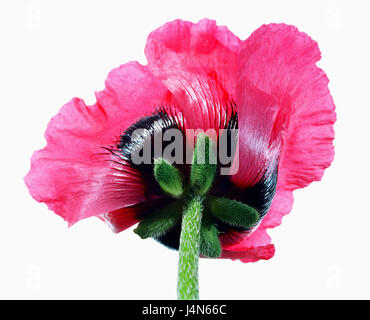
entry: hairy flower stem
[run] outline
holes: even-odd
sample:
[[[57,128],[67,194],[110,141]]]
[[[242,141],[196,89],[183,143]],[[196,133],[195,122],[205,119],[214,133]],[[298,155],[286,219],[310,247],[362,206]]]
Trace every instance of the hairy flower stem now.
[[[200,233],[203,205],[203,198],[199,196],[193,196],[185,207],[183,217],[181,229],[179,252],[178,274],[177,291],[178,300],[195,300],[199,299],[198,270],[200,243]]]

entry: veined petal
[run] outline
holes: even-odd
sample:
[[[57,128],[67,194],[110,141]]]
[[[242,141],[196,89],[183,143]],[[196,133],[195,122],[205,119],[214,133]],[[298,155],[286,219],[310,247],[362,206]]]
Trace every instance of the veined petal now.
[[[273,227],[280,224],[282,216],[290,212],[293,201],[292,190],[306,186],[313,181],[321,179],[325,168],[332,162],[334,154],[333,144],[334,132],[333,127],[336,117],[334,104],[328,88],[328,80],[324,72],[315,65],[320,58],[320,52],[316,42],[293,26],[281,24],[263,25],[257,30],[242,44],[240,53],[237,103],[239,112],[240,144],[239,156],[243,165],[232,179],[238,184],[247,184],[252,181],[251,172],[262,174],[278,161],[278,177],[276,193],[270,209],[259,228]]]
[[[293,205],[294,200],[292,191],[288,190],[284,190],[282,186],[278,184],[277,186],[275,195],[270,208],[268,212],[262,221],[259,227],[260,229],[268,228],[272,228],[277,226],[281,224],[282,219],[284,215],[288,214],[291,210]]]
[[[119,67],[109,74],[103,91],[96,93],[97,102],[89,107],[80,99],[74,98],[50,121],[46,134],[47,146],[34,154],[30,170],[25,180],[32,196],[42,202],[71,224],[86,217],[97,216],[109,224],[117,233],[133,225],[167,199],[154,192],[149,179],[153,178],[150,166],[140,168],[148,174],[145,179],[138,167],[127,165],[131,154],[122,156],[124,150],[129,152],[128,143],[121,135],[128,128],[134,128],[140,118],[140,125],[154,125],[158,119],[165,122],[171,118],[167,125],[171,127],[179,125],[183,129],[219,129],[231,124],[229,129],[239,128],[238,172],[214,184],[215,192],[223,192],[255,208],[261,217],[258,223],[249,230],[230,230],[229,226],[219,224],[223,258],[238,259],[244,262],[252,262],[262,259],[269,259],[274,255],[275,249],[265,229],[280,225],[282,217],[290,212],[293,202],[293,190],[306,186],[313,181],[321,179],[324,169],[330,165],[334,155],[333,147],[335,107],[328,89],[328,80],[324,72],[315,65],[321,55],[316,42],[294,27],[281,24],[263,25],[243,43],[225,27],[218,27],[214,21],[205,19],[196,24],[178,20],[166,24],[150,34],[145,51],[149,66],[142,66],[134,62]],[[178,228],[170,236],[161,238],[160,242],[175,248]],[[152,114],[158,106],[163,107],[165,116]]]
[[[245,188],[255,185],[264,177],[269,177],[275,170],[278,164],[281,150],[283,130],[285,124],[288,117],[287,113],[282,114],[275,98],[272,96],[252,86],[247,79],[247,75],[243,75],[238,84],[236,102],[238,106],[239,132],[239,157],[234,160],[239,161],[238,170],[236,174],[230,177],[231,181],[240,188]]]
[[[221,258],[228,258],[233,260],[238,259],[244,262],[255,262],[261,259],[263,260],[267,260],[273,257],[275,252],[275,248],[273,244],[271,244],[271,239],[267,234],[265,229],[261,229],[255,231],[243,240],[235,245],[223,247]]]
[[[145,51],[148,61],[148,67],[169,89],[174,94],[174,102],[183,114],[188,128],[197,129],[219,128],[224,121],[225,112],[220,112],[230,105],[235,92],[235,80],[238,52],[241,41],[225,27],[218,27],[213,20],[204,19],[196,24],[180,20],[176,20],[166,24],[151,33],[148,38]]]
[[[238,106],[240,143],[239,156],[241,165],[237,174],[231,180],[239,186],[246,186],[259,180],[261,176],[278,165],[278,178],[275,196],[268,212],[256,230],[231,248],[225,248],[225,257],[245,256],[244,262],[255,261],[260,253],[267,258],[271,252],[269,245],[270,241],[265,228],[271,228],[280,224],[283,216],[290,212],[293,204],[293,190],[304,187],[313,181],[321,179],[324,171],[331,163],[334,155],[333,144],[334,132],[333,127],[336,117],[334,104],[328,88],[328,80],[324,72],[315,65],[320,58],[320,52],[316,42],[293,26],[281,24],[263,25],[257,30],[242,44],[239,62],[239,71],[236,102]],[[264,242],[256,245],[255,240]],[[238,252],[232,254],[228,251]]]
[[[128,126],[143,116],[151,114],[169,92],[146,68],[136,63],[129,63],[111,71],[106,81],[106,89],[96,94],[98,103],[88,107],[81,99],[75,98],[61,108],[59,113],[50,121],[45,135],[47,146],[33,155],[31,163],[31,170],[24,179],[32,196],[38,201],[46,203],[50,209],[67,220],[70,225],[81,219],[106,213],[147,200],[145,183],[140,176],[131,168],[125,168],[117,163],[117,157],[105,151],[102,147],[110,147]]]
[[[145,209],[142,203],[136,205],[119,209],[111,212],[106,213],[98,217],[102,220],[107,223],[114,233],[118,233],[123,231],[139,222],[138,215],[142,214]]]
[[[334,153],[333,142],[334,134],[333,125],[336,119],[334,103],[328,88],[328,79],[324,72],[316,66],[316,62],[320,59],[321,55],[316,42],[293,26],[282,24],[272,24],[262,26],[257,30],[242,44],[239,64],[240,78],[241,82],[247,81],[249,85],[271,96],[275,99],[277,107],[274,113],[274,129],[283,139],[282,147],[279,164],[279,184],[284,185],[285,189],[292,190],[306,186],[313,181],[321,179],[325,168],[329,166],[333,159]],[[239,109],[245,107],[239,105]]]

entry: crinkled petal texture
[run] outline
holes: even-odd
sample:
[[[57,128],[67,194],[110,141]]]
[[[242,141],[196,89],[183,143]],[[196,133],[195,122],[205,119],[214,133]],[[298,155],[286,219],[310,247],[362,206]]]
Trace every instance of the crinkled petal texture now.
[[[324,72],[315,65],[320,58],[320,52],[316,42],[304,33],[298,31],[295,27],[282,24],[263,25],[242,43],[239,60],[239,75],[236,100],[240,117],[240,163],[249,163],[232,178],[236,183],[243,185],[250,182],[256,175],[250,175],[255,172],[260,174],[261,163],[266,171],[278,160],[278,179],[276,193],[269,211],[255,232],[238,244],[224,249],[226,258],[229,251],[238,252],[234,257],[246,262],[269,258],[273,255],[273,250],[269,250],[270,239],[266,233],[266,229],[280,225],[282,216],[290,212],[293,202],[292,190],[306,186],[313,181],[321,179],[324,171],[332,162],[334,155],[333,143],[334,135],[333,125],[336,118],[334,104],[328,88],[328,80]]]
[[[222,257],[237,259],[248,262],[271,258],[274,254],[274,247],[265,229],[280,225],[282,216],[290,212],[293,202],[292,190],[306,186],[313,181],[321,179],[324,169],[330,165],[334,155],[332,141],[334,137],[333,124],[335,120],[334,104],[328,89],[328,80],[324,72],[317,67],[316,63],[320,58],[320,52],[316,42],[294,27],[283,24],[264,25],[253,33],[246,41],[242,42],[224,27],[217,27],[214,21],[204,19],[197,24],[179,20],[173,21],[152,32],[148,39],[146,53],[149,68],[173,93],[176,105],[181,108],[188,127],[205,129],[217,127],[222,121],[219,116],[230,101],[236,101],[239,121],[239,172],[231,178],[232,182],[242,188],[252,185],[259,181],[266,172],[272,172],[278,165],[278,179],[276,193],[270,209],[268,213],[254,232],[238,244],[224,248]]]
[[[97,103],[88,107],[81,99],[75,98],[61,108],[59,113],[50,121],[45,135],[47,146],[33,155],[31,163],[31,170],[25,178],[26,183],[32,196],[38,201],[46,203],[50,209],[72,224],[81,219],[102,214],[136,204],[147,200],[145,182],[140,177],[129,170],[121,170],[122,166],[115,166],[117,158],[102,148],[111,146],[126,128],[143,116],[150,115],[167,95],[168,91],[159,80],[152,76],[146,67],[140,65],[135,62],[131,62],[111,71],[105,83],[106,87],[104,91],[96,93]],[[128,227],[133,217],[127,216],[126,224]]]
[[[218,129],[225,120],[226,109],[230,104],[235,91],[238,55],[241,41],[225,27],[218,27],[213,20],[204,19],[196,24],[180,20],[176,20],[166,24],[151,33],[148,38],[145,52],[148,62],[148,68],[167,86],[174,96],[174,103],[184,116],[186,128],[195,129]]]
[[[144,67],[136,63],[130,63],[112,71],[106,82],[106,89],[97,94],[97,104],[87,107],[81,99],[74,99],[62,108],[59,114],[51,120],[46,133],[47,147],[33,155],[31,172],[26,176],[26,182],[34,198],[47,203],[50,208],[71,223],[93,215],[101,215],[118,233],[137,222],[137,214],[142,211],[148,198],[144,180],[130,172],[115,170],[113,157],[105,153],[103,157],[99,151],[101,147],[108,146],[128,127],[141,117],[148,115],[158,106],[167,105],[174,107],[182,114],[185,129],[218,129],[226,123],[229,115],[228,107],[235,104],[238,112],[239,132],[239,171],[229,179],[239,188],[246,188],[255,184],[265,175],[278,169],[278,178],[275,196],[267,214],[254,230],[238,243],[223,247],[222,257],[252,262],[273,257],[275,249],[265,229],[279,225],[283,216],[291,211],[293,200],[292,190],[306,186],[313,181],[321,179],[325,168],[330,165],[334,154],[332,141],[334,137],[335,107],[328,89],[328,80],[324,72],[315,65],[321,55],[316,42],[292,26],[281,24],[263,25],[243,42],[224,27],[218,27],[214,21],[205,19],[196,24],[178,20],[166,24],[149,35],[145,51],[149,65]]]

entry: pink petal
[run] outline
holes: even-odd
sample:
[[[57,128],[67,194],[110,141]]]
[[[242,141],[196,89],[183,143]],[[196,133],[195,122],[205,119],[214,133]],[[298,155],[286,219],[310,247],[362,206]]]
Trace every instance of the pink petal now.
[[[155,210],[163,204],[163,197],[152,195],[150,201],[146,201],[133,205],[134,206],[129,206],[110,212],[104,214],[99,216],[100,219],[107,223],[114,233],[118,233],[128,228],[137,223],[141,220],[140,216],[150,211],[151,212]]]
[[[273,228],[281,224],[283,216],[291,212],[294,200],[292,191],[288,190],[284,190],[278,183],[275,195],[268,213],[266,215],[262,221],[259,227],[260,229],[269,228]]]
[[[33,155],[31,169],[25,178],[26,183],[32,196],[38,201],[46,203],[50,209],[72,224],[81,219],[110,212],[146,200],[144,181],[138,176],[127,170],[123,171],[121,167],[109,160],[118,160],[114,156],[104,151],[101,147],[110,147],[124,130],[142,116],[149,115],[168,93],[167,89],[156,79],[151,75],[147,68],[133,62],[124,65],[112,71],[108,76],[105,90],[96,94],[98,103],[88,107],[81,99],[75,98],[61,108],[59,113],[50,121],[45,135],[47,142],[47,146]]]
[[[218,128],[224,114],[220,109],[224,109],[232,100],[235,90],[235,78],[240,40],[225,27],[217,27],[215,21],[205,19],[196,24],[180,20],[176,20],[166,24],[151,33],[148,38],[145,52],[150,70],[167,86],[174,96],[174,102],[184,115],[188,128],[199,129]]]
[[[272,96],[276,101],[278,108],[275,112],[274,127],[284,140],[280,157],[279,168],[279,184],[290,190],[304,187],[313,181],[321,179],[325,168],[329,166],[333,159],[334,153],[333,143],[334,135],[333,125],[336,119],[334,103],[328,88],[328,79],[324,72],[315,65],[320,58],[320,52],[316,42],[293,26],[281,24],[263,25],[251,35],[242,45],[239,63],[243,81],[247,80],[248,84]]]
[[[238,259],[245,263],[250,262],[255,262],[261,259],[267,260],[273,257],[275,252],[275,248],[273,244],[271,244],[271,240],[264,229],[261,229],[254,232],[242,241],[237,244],[223,248],[222,254],[221,258],[228,258],[233,260]]]
[[[334,104],[328,88],[328,79],[323,71],[315,65],[320,58],[320,52],[316,42],[305,34],[298,31],[295,27],[282,24],[263,25],[242,44],[239,65],[240,71],[236,102],[238,106],[240,135],[240,147],[239,154],[241,166],[239,172],[232,178],[235,183],[244,186],[257,181],[259,177],[279,160],[277,190],[270,209],[257,229],[246,239],[234,246],[225,249],[225,256],[250,255],[250,250],[267,249],[269,244],[266,228],[271,228],[280,224],[283,216],[290,212],[293,204],[292,190],[304,187],[313,181],[321,179],[324,171],[332,162],[334,154],[333,144],[334,132],[333,127],[336,117]],[[256,261],[248,256],[243,262]]]
[[[100,218],[109,225],[113,232],[118,233],[134,225],[139,222],[138,217],[137,219],[138,214],[142,213],[139,206],[133,206],[131,207],[127,207],[123,208],[113,211],[100,216],[98,217]]]
[[[238,107],[239,131],[239,160],[239,169],[236,174],[230,178],[233,183],[241,188],[245,188],[256,184],[262,179],[264,175],[272,174],[277,166],[282,144],[282,126],[288,115],[282,113],[274,97],[254,87],[247,81],[247,74],[238,82],[236,103]]]
[[[255,231],[246,238],[237,244],[229,247],[224,247],[222,258],[240,259],[243,262],[254,262],[260,260],[260,259],[267,260],[273,257],[275,252],[275,248],[273,244],[271,244],[271,239],[268,235],[266,229],[275,227],[281,224],[283,216],[287,214],[291,211],[294,202],[292,191],[288,190],[284,190],[278,183],[274,198],[269,211],[263,219]]]

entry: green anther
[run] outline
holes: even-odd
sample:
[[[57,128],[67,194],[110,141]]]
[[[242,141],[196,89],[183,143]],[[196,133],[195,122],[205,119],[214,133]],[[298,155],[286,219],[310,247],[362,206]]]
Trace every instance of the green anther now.
[[[154,175],[156,180],[159,184],[164,192],[173,197],[178,199],[182,195],[183,191],[183,185],[180,172],[173,166],[163,158],[158,158],[160,159],[155,159],[154,164]]]
[[[194,151],[190,177],[190,186],[192,191],[197,194],[202,195],[206,194],[210,189],[213,183],[217,168],[216,158],[216,154],[215,154],[212,140],[207,136],[203,134],[199,134],[197,138],[197,142]]]
[[[240,202],[225,198],[208,197],[207,202],[207,206],[213,216],[221,221],[226,223],[232,226],[247,228],[251,227],[257,223],[259,218],[258,212],[253,208],[247,205]]]
[[[218,233],[219,233],[217,229],[213,223],[207,219],[203,219],[202,222],[200,234],[200,253],[207,257],[214,258],[220,257],[222,250],[220,242],[218,237]]]
[[[150,237],[157,238],[165,234],[177,224],[180,223],[182,214],[182,205],[183,205],[181,201],[176,201],[163,206],[145,217],[138,225],[134,232],[139,235],[143,240]]]

